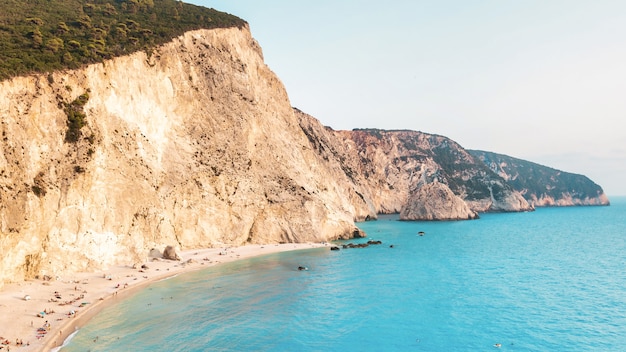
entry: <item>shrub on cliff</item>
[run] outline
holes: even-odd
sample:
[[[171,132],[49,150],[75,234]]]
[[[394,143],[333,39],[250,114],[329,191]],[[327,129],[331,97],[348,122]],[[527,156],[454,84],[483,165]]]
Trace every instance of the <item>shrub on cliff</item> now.
[[[64,110],[66,114],[67,118],[67,124],[68,130],[66,131],[65,140],[67,142],[76,143],[81,135],[80,129],[86,125],[86,115],[83,108],[88,101],[89,97],[88,93],[84,93],[70,103],[65,105]]]

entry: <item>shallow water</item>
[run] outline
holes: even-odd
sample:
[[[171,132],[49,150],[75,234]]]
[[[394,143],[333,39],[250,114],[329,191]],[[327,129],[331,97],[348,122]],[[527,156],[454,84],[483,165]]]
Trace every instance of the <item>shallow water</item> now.
[[[587,351],[626,350],[626,198],[615,198],[611,207],[545,208],[531,213],[483,214],[479,220],[455,222],[399,222],[395,216],[383,216],[377,221],[358,224],[370,237],[353,243],[380,239],[384,244],[366,248],[331,251],[325,248],[283,253],[238,261],[179,276],[152,285],[131,298],[103,311],[78,333],[62,351],[334,351],[496,351],[494,344],[499,343],[502,351]],[[308,267],[308,271],[297,271],[299,265]]]

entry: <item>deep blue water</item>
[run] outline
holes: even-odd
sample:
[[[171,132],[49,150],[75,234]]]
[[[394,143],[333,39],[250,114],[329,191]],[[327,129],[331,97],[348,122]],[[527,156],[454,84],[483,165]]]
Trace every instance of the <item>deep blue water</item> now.
[[[611,207],[545,208],[529,213],[483,214],[479,220],[454,222],[399,222],[392,216],[382,216],[378,221],[357,224],[370,235],[367,239],[351,241],[381,240],[383,244],[366,248],[331,251],[326,248],[283,253],[230,263],[183,275],[157,283],[115,306],[105,310],[79,331],[63,351],[442,351],[626,351],[626,198],[613,198]],[[309,271],[297,271],[299,265],[307,266]]]

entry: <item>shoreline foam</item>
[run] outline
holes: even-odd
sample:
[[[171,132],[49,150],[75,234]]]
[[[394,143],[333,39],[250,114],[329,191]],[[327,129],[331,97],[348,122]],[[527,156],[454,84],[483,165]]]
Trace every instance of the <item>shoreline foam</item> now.
[[[97,272],[72,274],[54,281],[34,280],[7,284],[0,292],[0,337],[10,342],[9,347],[21,351],[50,351],[63,345],[67,338],[85,324],[103,309],[124,299],[155,282],[181,274],[220,264],[257,256],[287,251],[322,247],[329,244],[311,243],[290,243],[286,244],[252,245],[248,246],[191,250],[178,253],[182,260],[176,261],[160,259],[145,262],[146,268],[134,268],[130,266],[119,266]],[[43,327],[46,321],[51,325],[42,338],[38,338],[38,328]],[[46,314],[42,317],[36,316],[45,310],[54,312]],[[23,345],[16,345],[18,340],[22,341]],[[76,314],[69,314],[72,310]]]

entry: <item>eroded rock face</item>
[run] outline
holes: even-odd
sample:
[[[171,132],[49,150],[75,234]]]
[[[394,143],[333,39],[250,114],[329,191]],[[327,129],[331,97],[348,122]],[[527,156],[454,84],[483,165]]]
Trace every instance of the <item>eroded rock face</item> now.
[[[551,196],[545,193],[540,195],[539,197],[535,194],[528,195],[529,201],[532,204],[538,207],[563,206],[603,206],[610,205],[610,201],[607,195],[601,191],[595,196],[582,196],[568,192],[564,192],[555,196]]]
[[[400,213],[402,220],[438,220],[474,218],[477,212],[510,211],[528,211],[533,209],[524,198],[500,177],[489,169],[481,160],[475,158],[455,142],[446,137],[414,131],[400,130],[392,131],[373,129],[346,131],[335,131],[322,125],[314,118],[296,109],[301,127],[307,136],[312,147],[319,154],[319,162],[333,166],[335,178],[340,178],[350,191],[349,196],[353,204],[365,203],[368,209],[378,213]],[[426,194],[438,195],[445,198],[433,200],[427,199]],[[447,192],[435,192],[443,189]],[[452,202],[445,206],[446,201]]]
[[[403,220],[403,214],[408,214],[407,209],[425,209],[426,213],[442,215],[439,220],[458,218],[473,218],[468,214],[463,214],[464,210],[455,208],[456,199],[466,203],[472,213],[494,211],[526,211],[534,209],[518,193],[509,186],[496,174],[489,170],[483,162],[475,158],[455,142],[446,137],[415,131],[400,130],[390,131],[370,129],[342,132],[343,137],[352,141],[357,149],[367,181],[376,201],[381,205],[379,212],[400,212]],[[438,203],[415,203],[424,200],[423,195],[446,188],[457,197],[450,199],[452,212],[445,214],[439,212],[444,208],[438,207]],[[439,184],[422,190],[420,189],[433,184]],[[429,204],[437,207],[429,210]],[[442,192],[434,192],[443,196]]]

